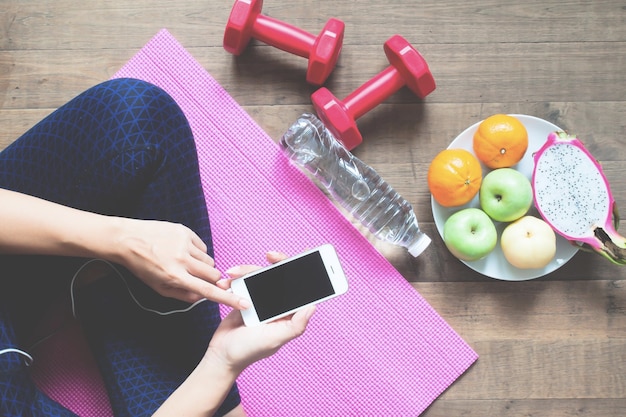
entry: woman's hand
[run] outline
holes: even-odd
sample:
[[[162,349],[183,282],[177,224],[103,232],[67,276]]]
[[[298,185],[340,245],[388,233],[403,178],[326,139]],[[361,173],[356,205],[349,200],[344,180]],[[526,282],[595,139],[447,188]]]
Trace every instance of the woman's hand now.
[[[218,328],[210,343],[207,355],[213,361],[217,360],[238,373],[254,362],[274,354],[286,343],[301,335],[305,330],[308,323],[315,310],[315,306],[308,306],[285,318],[251,327],[245,327],[241,315],[238,311],[233,311],[226,317]],[[259,268],[258,266],[245,265],[233,268],[226,272],[233,278],[237,278]],[[270,251],[267,255],[268,261],[274,263],[286,258],[284,254]]]
[[[315,310],[315,306],[311,305],[300,310],[288,317],[251,327],[245,327],[240,312],[234,310],[229,313],[217,329],[206,353],[204,360],[208,360],[214,363],[218,363],[237,374],[256,361],[270,356],[277,352],[284,344],[303,334],[309,321]]]
[[[119,239],[119,262],[153,289],[162,295],[188,302],[194,302],[204,298],[239,309],[244,309],[250,306],[249,301],[226,291],[229,284],[215,267],[214,260],[207,253],[207,248],[203,241],[191,230],[183,225],[160,221],[152,221],[128,219],[121,219],[125,224]]]
[[[240,373],[252,363],[275,353],[286,343],[301,335],[305,330],[310,319],[315,310],[315,306],[309,306],[288,317],[253,327],[245,327],[239,311],[232,311],[222,322],[216,331],[203,358],[191,374],[156,412],[153,416],[211,416],[223,401],[228,391]],[[236,278],[259,267],[246,265],[229,270],[232,278]],[[282,254],[272,252],[267,255],[269,262],[276,262],[286,257]]]
[[[240,309],[249,307],[249,302],[227,292],[228,280],[221,280],[221,273],[215,269],[213,259],[208,255],[206,246],[198,236],[185,226],[161,221],[148,221],[102,215],[75,209],[38,198],[0,188],[0,218],[2,222],[0,229],[0,253],[37,254],[99,258],[122,264],[153,289],[162,295],[192,302],[205,298]]]

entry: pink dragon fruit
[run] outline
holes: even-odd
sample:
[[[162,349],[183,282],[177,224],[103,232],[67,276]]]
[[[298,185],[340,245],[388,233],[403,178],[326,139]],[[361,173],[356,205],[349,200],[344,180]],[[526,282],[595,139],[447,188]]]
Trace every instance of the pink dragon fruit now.
[[[568,240],[584,249],[591,249],[617,264],[626,264],[626,238],[618,234],[619,217],[616,205],[607,180],[598,161],[594,158],[579,139],[564,132],[554,132],[549,134],[546,142],[534,155],[534,169],[532,177],[535,204],[541,216],[558,233]]]

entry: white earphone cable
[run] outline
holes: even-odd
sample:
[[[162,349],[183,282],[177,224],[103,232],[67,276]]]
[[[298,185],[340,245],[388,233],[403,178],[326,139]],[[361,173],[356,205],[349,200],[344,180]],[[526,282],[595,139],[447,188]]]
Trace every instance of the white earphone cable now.
[[[83,269],[94,262],[100,262],[106,265],[114,272],[116,276],[122,280],[126,287],[129,294],[135,303],[143,310],[156,314],[164,316],[180,313],[184,313],[189,311],[202,302],[206,301],[206,299],[202,299],[190,305],[189,307],[182,309],[166,311],[160,311],[143,306],[136,298],[122,273],[110,262],[102,259],[91,259],[83,264],[74,275],[71,281],[70,288],[70,292],[72,313],[75,318],[77,318],[75,297],[74,291],[75,283]]]
[[[6,348],[8,349],[4,349],[0,350],[0,355],[11,353],[17,353],[21,355],[25,358],[25,362],[26,366],[30,366],[33,362],[34,360],[32,356],[26,352],[19,349],[13,348]]]

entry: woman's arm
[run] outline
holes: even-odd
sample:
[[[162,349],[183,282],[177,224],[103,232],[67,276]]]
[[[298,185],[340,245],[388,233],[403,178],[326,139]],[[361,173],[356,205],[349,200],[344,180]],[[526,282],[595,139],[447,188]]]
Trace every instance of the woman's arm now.
[[[122,226],[120,219],[98,215],[70,208],[41,199],[9,190],[0,189],[0,217],[2,225],[0,229],[0,252],[7,253],[59,255],[64,256],[100,257],[111,259],[117,256],[115,252],[116,247],[111,244],[114,237],[119,235],[118,231]]]
[[[208,352],[194,370],[157,411],[152,417],[201,417],[212,416],[221,405],[237,377],[238,373],[224,365],[215,357]]]
[[[239,309],[249,307],[248,302],[224,290],[228,285],[223,283],[222,274],[215,268],[213,259],[208,255],[206,246],[195,233],[183,225],[159,221],[149,221],[101,215],[71,208],[34,197],[0,188],[0,253],[35,254],[100,258],[123,265],[160,294],[190,302],[205,298]]]

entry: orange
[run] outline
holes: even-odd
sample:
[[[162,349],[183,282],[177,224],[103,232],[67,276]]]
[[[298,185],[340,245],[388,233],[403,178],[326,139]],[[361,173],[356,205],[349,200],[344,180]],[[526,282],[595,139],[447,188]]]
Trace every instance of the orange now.
[[[502,114],[496,114],[487,118],[480,123],[473,137],[473,150],[478,159],[491,169],[507,167],[511,167],[519,162],[523,157],[528,147],[528,133],[521,121],[513,116]]]
[[[445,207],[453,207],[462,205],[468,203],[478,193],[482,180],[482,169],[479,160],[469,151],[462,149],[447,149],[440,152],[431,162],[428,172],[427,180],[430,191],[434,199],[440,204]]]

